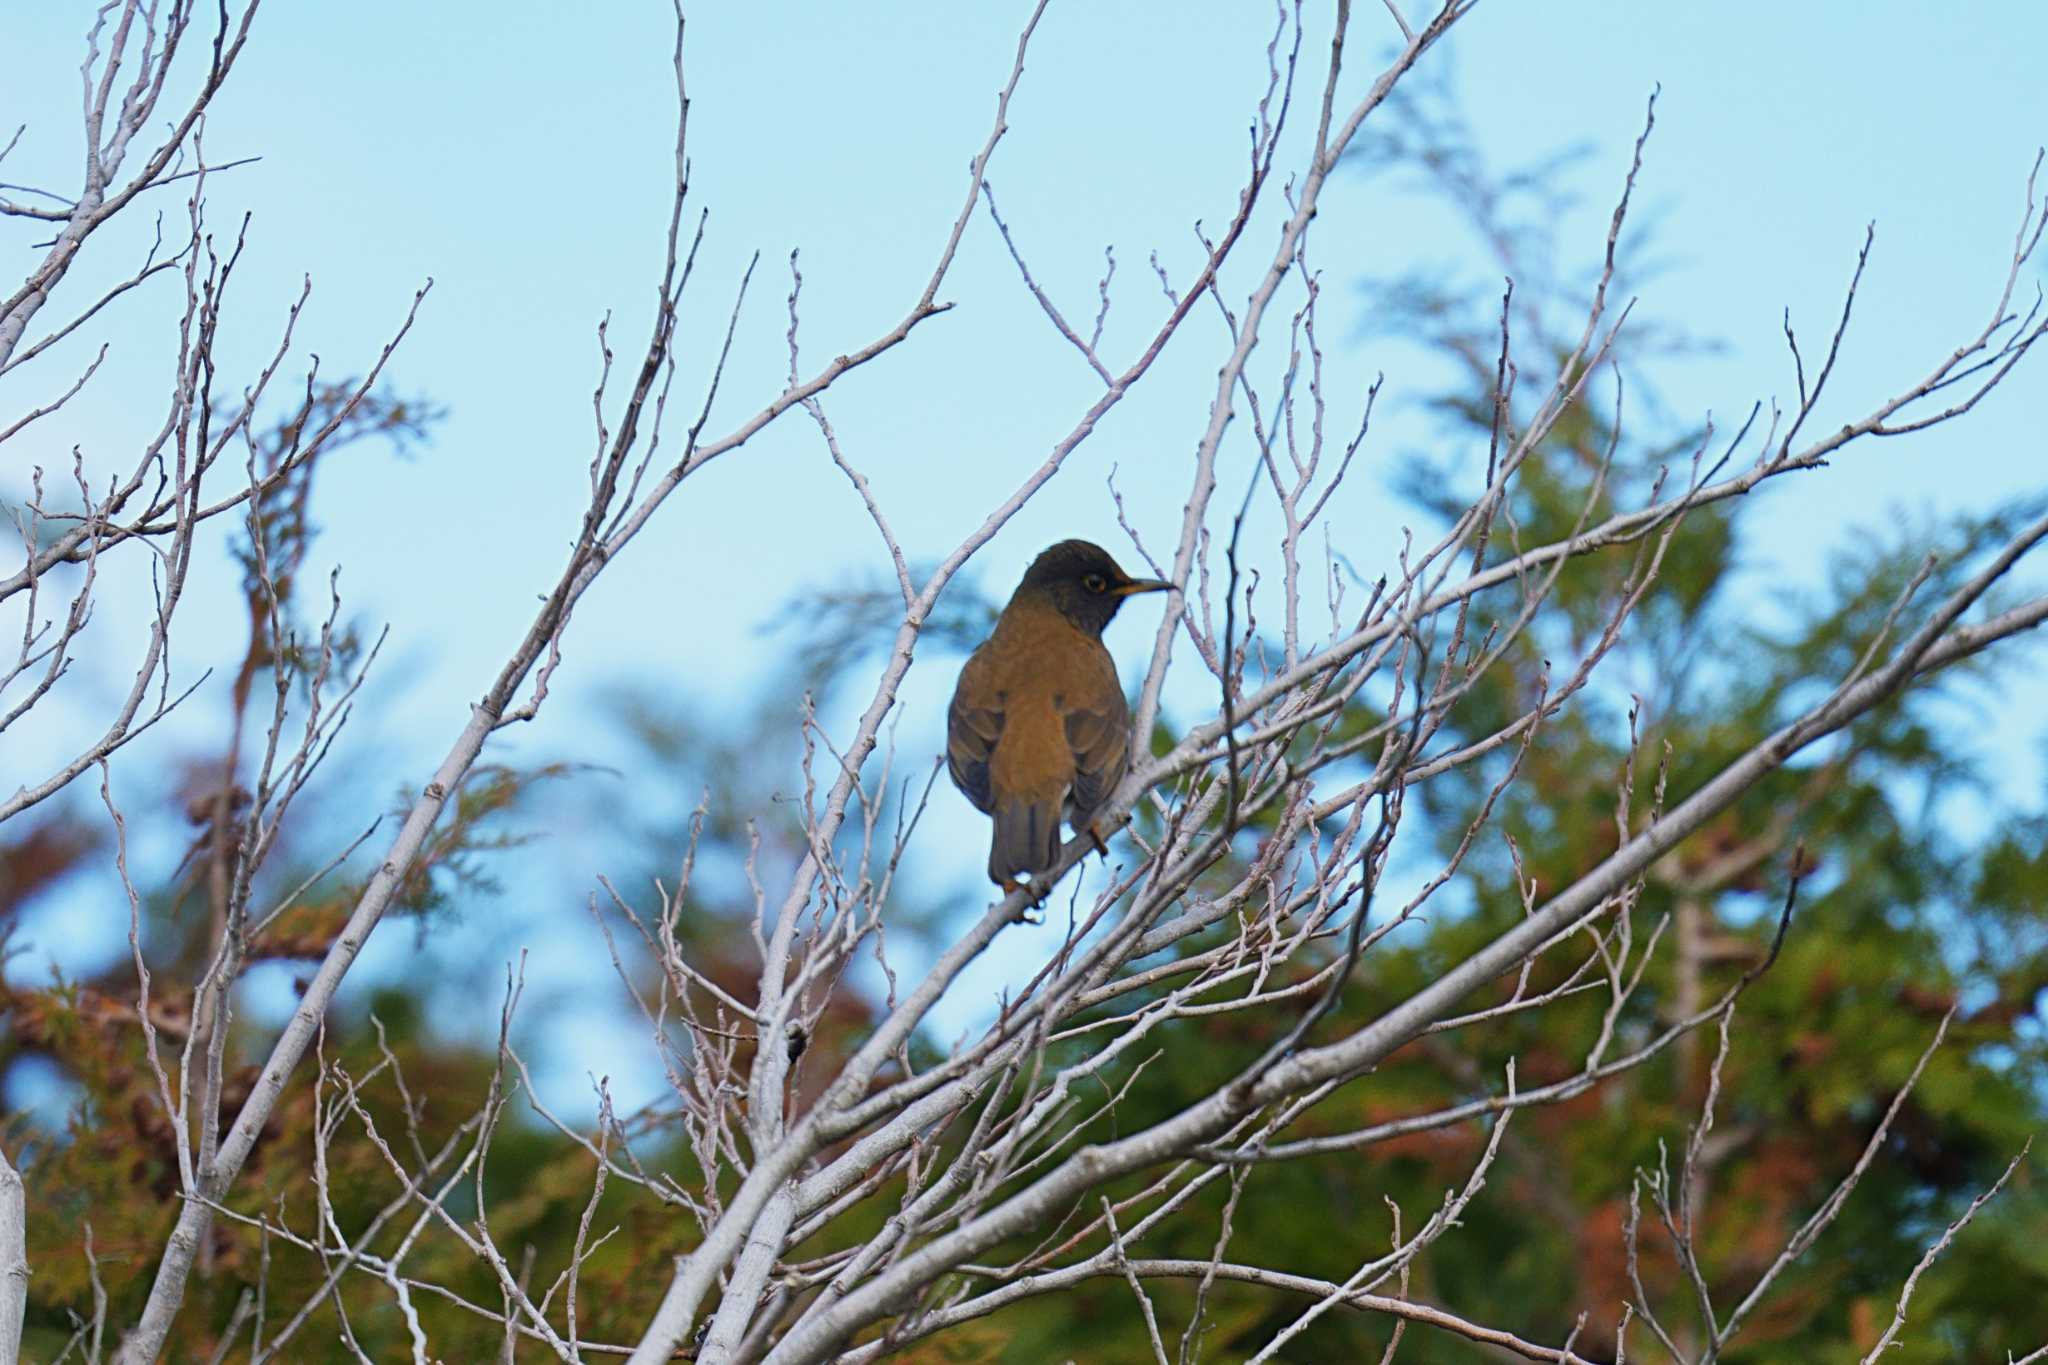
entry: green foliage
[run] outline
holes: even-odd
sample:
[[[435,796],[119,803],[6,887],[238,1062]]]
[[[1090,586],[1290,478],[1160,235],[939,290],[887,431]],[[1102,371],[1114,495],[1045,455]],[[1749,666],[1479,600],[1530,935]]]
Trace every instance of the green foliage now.
[[[1775,773],[1656,867],[1630,909],[1637,948],[1661,934],[1643,986],[1616,1022],[1618,1051],[1637,1048],[1762,965],[1799,847],[1803,884],[1783,953],[1748,989],[1734,1017],[1700,1192],[1699,1253],[1723,1318],[1856,1162],[1946,1013],[1955,1019],[1838,1220],[1752,1316],[1724,1359],[1762,1365],[1859,1360],[1889,1322],[1902,1281],[1931,1240],[1993,1181],[2047,1118],[2048,817],[1999,804],[1991,763],[1955,723],[1996,709],[2002,676],[2029,661],[2010,652],[1957,666],[1862,720],[1813,757]],[[1798,594],[1764,578],[1731,507],[1696,508],[1682,520],[1596,682],[1539,731],[1454,886],[1461,910],[1407,925],[1369,954],[1321,1037],[1362,1025],[1522,918],[1524,882],[1541,902],[1617,847],[1618,787],[1634,772],[1630,831],[1644,827],[1657,787],[1678,799],[1919,624],[1925,611],[2043,508],[2030,503],[1941,526],[1903,521],[1840,549],[1823,586]],[[1410,1293],[1554,1345],[1586,1314],[1577,1349],[1609,1355],[1630,1289],[1624,1227],[1634,1173],[1675,1168],[1705,1097],[1716,1045],[1711,1027],[1576,1098],[1515,1116],[1487,1191],[1417,1266]],[[1391,1200],[1410,1231],[1466,1178],[1487,1131],[1466,1122],[1255,1170],[1236,1201],[1227,1258],[1338,1281],[1389,1243]],[[2039,1236],[2048,1196],[2036,1155],[1920,1280],[1898,1361],[1995,1360],[2048,1341],[2048,1259]],[[1500,1092],[1510,1058],[1523,1090],[1576,1075],[1610,998],[1601,990],[1413,1043],[1318,1107],[1287,1138],[1344,1133]],[[1620,433],[1596,383],[1521,470],[1491,556],[1555,539],[1698,476],[1693,452],[1721,447],[1639,399]],[[1490,178],[1448,111],[1411,108],[1382,153],[1447,197],[1516,286],[1518,403],[1548,383],[1528,357],[1575,301],[1536,227],[1556,215],[1554,167]],[[1526,710],[1546,661],[1554,683],[1600,641],[1652,549],[1626,546],[1565,563],[1546,605],[1458,706],[1439,748],[1481,738]],[[1486,450],[1497,403],[1500,291],[1412,279],[1376,287],[1376,327],[1417,341],[1448,361],[1435,450]],[[1144,1127],[1209,1093],[1293,1023],[1290,1012],[1224,1013],[1169,1024],[1105,1084],[1136,1078],[1090,1135]],[[1142,1361],[1152,1358],[1128,1287],[1110,1278],[996,1318],[1012,1336],[976,1359]],[[1418,834],[1447,859],[1514,757],[1504,750],[1411,790],[1409,853]],[[1273,1291],[1220,1283],[1210,1294],[1205,1359],[1241,1356],[1307,1305]],[[1702,1340],[1692,1294],[1653,1211],[1645,1213],[1640,1266],[1654,1309],[1682,1343]],[[1298,1340],[1295,1361],[1375,1359],[1388,1338],[1384,1317],[1330,1313]],[[1477,471],[1437,454],[1410,460],[1399,487],[1420,510],[1447,519],[1463,509]],[[1144,1242],[1144,1255],[1208,1258],[1229,1189],[1221,1180]],[[1472,1343],[1419,1329],[1407,1349],[1433,1364],[1496,1359]],[[1583,937],[1539,961],[1525,994],[1558,988],[1591,942]],[[1470,635],[1508,629],[1523,604],[1511,592],[1474,603]],[[1186,1323],[1194,1288],[1150,1287],[1162,1323]],[[1668,358],[1697,344],[1652,326],[1647,349]],[[1383,715],[1362,701],[1339,732],[1365,734]],[[1640,1323],[1629,1332],[1629,1359],[1662,1357]],[[1512,979],[1476,992],[1467,1010],[1506,1003]]]

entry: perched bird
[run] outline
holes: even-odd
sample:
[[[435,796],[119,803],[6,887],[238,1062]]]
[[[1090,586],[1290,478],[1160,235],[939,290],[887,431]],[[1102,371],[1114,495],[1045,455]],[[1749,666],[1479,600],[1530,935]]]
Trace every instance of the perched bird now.
[[[1130,718],[1125,696],[1101,634],[1128,596],[1172,588],[1169,582],[1127,576],[1106,551],[1088,541],[1067,540],[1047,548],[1035,558],[990,635],[965,662],[949,709],[947,756],[951,778],[976,808],[994,817],[988,876],[1004,889],[1050,868],[1058,858],[1063,813],[1077,834],[1088,830],[1095,811],[1108,799],[1127,772],[1130,754]]]

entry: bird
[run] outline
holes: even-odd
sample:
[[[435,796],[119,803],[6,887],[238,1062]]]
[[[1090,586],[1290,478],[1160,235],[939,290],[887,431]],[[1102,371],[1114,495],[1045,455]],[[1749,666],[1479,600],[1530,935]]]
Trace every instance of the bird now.
[[[1101,844],[1091,820],[1122,780],[1130,762],[1130,716],[1124,692],[1101,635],[1128,597],[1174,588],[1164,580],[1132,578],[1103,548],[1083,540],[1062,540],[1035,557],[988,638],[968,657],[948,709],[947,762],[952,781],[974,806],[994,820],[987,875],[1004,890],[1049,870],[1058,860],[1062,814],[1077,834],[1088,832]]]

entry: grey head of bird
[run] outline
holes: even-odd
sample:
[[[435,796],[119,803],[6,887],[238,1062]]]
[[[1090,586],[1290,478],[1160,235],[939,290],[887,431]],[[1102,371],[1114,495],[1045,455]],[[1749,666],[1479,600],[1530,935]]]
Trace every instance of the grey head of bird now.
[[[1073,624],[1099,637],[1127,598],[1134,595],[1172,589],[1172,583],[1155,579],[1136,579],[1125,573],[1107,551],[1085,540],[1066,540],[1048,547],[1032,561],[1011,603],[1036,598],[1047,600]]]

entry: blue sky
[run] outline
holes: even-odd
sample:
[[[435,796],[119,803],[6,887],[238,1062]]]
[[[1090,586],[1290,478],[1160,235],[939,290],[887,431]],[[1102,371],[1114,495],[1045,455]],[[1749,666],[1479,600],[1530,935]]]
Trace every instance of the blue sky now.
[[[339,563],[350,610],[392,627],[391,661],[373,693],[375,750],[357,757],[380,800],[431,767],[553,578],[583,496],[600,317],[625,356],[644,336],[666,212],[673,123],[668,7],[363,3],[270,8],[205,132],[212,158],[263,157],[214,181],[210,214],[218,232],[252,214],[226,353],[253,373],[305,276],[315,290],[298,338],[336,376],[372,358],[428,276],[435,287],[389,373],[450,412],[433,443],[411,462],[363,449],[323,477],[318,564]],[[1511,4],[1488,0],[1439,48],[1482,146],[1500,166],[1587,143],[1571,182],[1586,203],[1555,226],[1570,261],[1592,262],[1650,88],[1662,91],[1639,204],[1658,213],[1664,260],[1640,306],[1727,347],[1658,375],[1677,411],[1733,417],[1791,387],[1778,327],[1784,308],[1816,344],[1832,321],[1867,222],[1879,235],[1824,425],[1906,385],[1983,324],[2002,276],[2035,148],[2048,136],[2048,10],[2038,6]],[[712,431],[729,427],[781,384],[789,252],[801,250],[805,368],[890,327],[923,286],[1012,59],[1021,5],[716,6],[689,19],[693,202],[712,214],[685,320],[681,392],[690,410],[746,261],[761,254]],[[1273,12],[1256,4],[1090,5],[1054,1],[1041,28],[990,179],[1037,275],[1072,312],[1090,312],[1106,244],[1120,261],[1105,350],[1122,357],[1159,315],[1150,252],[1184,281],[1198,256],[1191,225],[1230,214]],[[759,629],[798,588],[882,569],[880,542],[807,421],[788,417],[687,484],[581,608],[549,711],[505,748],[506,759],[606,758],[614,738],[590,714],[623,678],[714,708],[745,703],[770,673],[776,640]],[[976,217],[943,295],[959,305],[827,400],[836,427],[914,558],[946,551],[1037,462],[1094,396],[1093,377],[1041,319],[985,217]],[[2046,388],[2036,364],[1956,427],[1851,451],[1838,469],[1752,498],[1758,584],[1812,577],[1833,547],[1904,512],[1982,509],[2044,484]],[[1104,481],[1111,464],[1149,545],[1170,545],[1222,349],[1210,317],[975,563],[984,586],[1003,593],[1037,547],[1075,533],[1121,547]],[[77,71],[89,5],[16,6],[0,24],[0,124],[29,128],[0,178],[64,188],[75,174]],[[10,447],[9,491],[30,461],[61,468],[75,443],[107,464],[153,422],[174,299],[166,289],[119,314],[108,364],[82,401]],[[1340,173],[1315,230],[1334,338],[1358,337],[1367,321],[1347,280],[1449,258],[1436,218],[1382,183]],[[1331,370],[1351,393],[1385,369],[1389,423],[1339,511],[1337,542],[1356,563],[1385,564],[1406,513],[1385,493],[1394,451],[1428,432],[1402,398],[1427,382],[1412,354],[1390,343],[1336,340]],[[178,642],[189,671],[237,656],[243,627],[224,558],[206,565]],[[953,661],[934,655],[912,671],[898,743],[919,761],[934,750]],[[580,897],[505,896],[509,923],[577,923],[552,971],[608,971],[580,924]],[[2038,789],[2038,684],[1997,732],[2015,794]],[[939,873],[973,881],[979,827],[945,791],[931,829]],[[9,412],[66,385],[90,353],[75,345],[0,382]],[[81,298],[132,262],[142,221],[97,243],[68,286]],[[100,904],[45,907],[41,944],[109,944]],[[1379,5],[1358,4],[1346,94],[1362,88],[1392,32]],[[135,757],[168,759],[219,724],[218,687],[184,727],[169,726]],[[1148,647],[1153,615],[1113,633],[1128,676]],[[139,618],[111,603],[94,629],[124,649]],[[1317,80],[1328,18],[1312,5],[1304,84]],[[34,233],[0,224],[0,250],[23,262]],[[176,858],[174,830],[141,837],[157,865]],[[49,732],[14,751],[27,763],[72,741]],[[1271,216],[1253,230],[1245,266],[1270,254]]]

